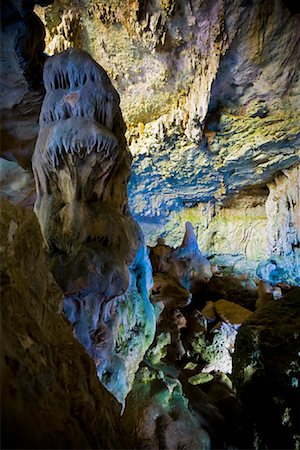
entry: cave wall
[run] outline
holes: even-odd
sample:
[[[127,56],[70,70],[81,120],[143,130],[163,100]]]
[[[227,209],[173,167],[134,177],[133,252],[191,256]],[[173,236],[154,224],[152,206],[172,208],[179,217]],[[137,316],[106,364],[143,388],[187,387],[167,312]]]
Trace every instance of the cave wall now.
[[[42,21],[34,12],[34,7],[37,2],[41,6],[49,5],[53,0],[28,1],[7,0],[1,9],[1,69],[0,73],[1,127],[1,156],[12,161],[17,161],[22,167],[31,168],[31,158],[38,132],[38,118],[44,93],[42,78],[43,67],[46,57],[44,53],[45,43],[45,31]]]
[[[183,233],[179,226],[184,219],[191,220],[198,230],[199,243],[209,256],[217,252],[219,262],[252,272],[255,266],[277,252],[276,247],[288,244],[270,244],[272,223],[267,200],[270,185],[285,171],[299,164],[299,64],[300,56],[299,33],[299,15],[289,4],[276,0],[246,2],[239,0],[232,2],[222,0],[205,2],[161,1],[144,2],[136,0],[106,2],[88,1],[69,4],[61,0],[49,7],[38,11],[47,28],[46,50],[52,53],[73,46],[83,46],[106,69],[121,96],[121,107],[128,127],[127,136],[133,156],[132,176],[130,184],[130,208],[141,225],[148,242],[153,245],[158,234],[162,234],[171,245],[178,245]],[[299,178],[292,176],[295,195],[299,196]],[[292,220],[289,234],[295,235],[296,223]],[[295,273],[290,276],[295,281]]]
[[[72,327],[63,314],[63,296],[49,269],[43,245],[43,240],[38,222],[33,212],[12,204],[2,198],[0,223],[1,253],[1,448],[59,448],[119,448],[124,446],[119,434],[119,421],[120,407],[115,399],[99,382],[94,364],[83,347],[74,337]]]
[[[38,119],[44,95],[42,76],[43,67],[46,57],[44,53],[45,45],[45,30],[42,21],[34,12],[35,1],[6,0],[1,7],[1,12],[0,93],[0,113],[1,117],[0,136],[0,180],[1,196],[6,198],[16,204],[32,207],[35,197],[35,189],[31,169],[31,160],[39,129]],[[41,6],[49,5],[53,0],[41,0],[37,3]]]

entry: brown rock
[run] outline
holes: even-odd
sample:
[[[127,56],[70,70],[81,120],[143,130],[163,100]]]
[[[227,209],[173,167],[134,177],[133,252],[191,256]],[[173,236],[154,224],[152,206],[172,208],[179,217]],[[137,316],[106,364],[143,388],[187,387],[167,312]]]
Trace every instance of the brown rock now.
[[[47,267],[40,230],[36,218],[32,212],[12,205],[2,199],[1,206],[1,355],[1,441],[3,448],[86,448],[119,448],[118,431],[117,423],[120,409],[112,395],[108,393],[98,380],[94,364],[83,348],[74,337],[71,326],[59,311],[62,295]]]
[[[231,302],[227,300],[221,299],[214,303],[215,310],[217,314],[223,321],[231,323],[233,325],[240,325],[248,318],[251,313],[251,311],[235,303]]]
[[[197,334],[198,333],[205,333],[207,330],[207,322],[206,318],[202,313],[197,310],[194,310],[189,319],[188,326],[189,324],[189,330],[193,333]]]
[[[204,307],[201,312],[204,317],[210,322],[214,322],[216,319],[216,315],[214,307],[214,302],[210,301],[207,301]]]

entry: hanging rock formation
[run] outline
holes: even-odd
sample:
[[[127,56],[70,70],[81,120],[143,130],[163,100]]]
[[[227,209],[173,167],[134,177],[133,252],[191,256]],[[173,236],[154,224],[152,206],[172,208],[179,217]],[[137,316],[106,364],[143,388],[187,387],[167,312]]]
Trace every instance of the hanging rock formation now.
[[[46,58],[44,51],[45,45],[45,31],[43,23],[33,10],[36,4],[45,6],[50,4],[53,0],[41,0],[37,2],[29,0],[20,1],[16,0],[7,0],[1,3],[1,11],[0,92],[0,112],[1,116],[0,133],[1,142],[0,149],[0,179],[1,195],[16,204],[32,207],[35,200],[35,191],[34,182],[31,170],[31,160],[39,129],[38,120],[44,94],[44,89],[42,79],[43,66]]]
[[[124,124],[119,106],[119,98],[106,73],[85,51],[71,49],[48,59],[45,65],[44,78],[46,93],[40,116],[40,130],[33,158],[33,167],[37,190],[35,208],[49,255],[54,276],[65,294],[64,311],[74,327],[76,336],[85,347],[95,362],[99,378],[122,404],[125,400],[138,366],[154,337],[155,317],[148,295],[152,280],[150,265],[140,228],[129,213],[127,201],[127,185],[130,169],[131,156],[126,147]]]

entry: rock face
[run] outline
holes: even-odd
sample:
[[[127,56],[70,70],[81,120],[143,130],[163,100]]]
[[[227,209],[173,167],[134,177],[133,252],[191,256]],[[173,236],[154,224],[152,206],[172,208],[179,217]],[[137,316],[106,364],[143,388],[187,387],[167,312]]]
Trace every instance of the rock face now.
[[[80,45],[91,53],[96,60],[101,62],[115,83],[121,95],[125,121],[129,124],[128,137],[133,157],[133,176],[130,183],[130,205],[134,215],[139,221],[150,245],[154,245],[157,235],[164,235],[167,245],[178,246],[182,237],[179,230],[186,221],[191,221],[196,228],[197,237],[206,255],[217,255],[217,260],[240,271],[255,272],[257,265],[278,254],[278,249],[283,243],[268,244],[268,235],[274,223],[265,200],[275,199],[273,181],[299,162],[299,80],[298,76],[300,56],[299,33],[299,17],[289,3],[278,0],[246,2],[242,0],[224,1],[160,1],[144,2],[137,0],[107,2],[88,0],[82,8],[79,2],[72,7],[61,0],[42,14],[47,28],[47,48],[56,51],[59,29],[64,28],[64,47]],[[296,276],[289,263],[288,276],[296,284]],[[296,224],[292,220],[287,236],[293,234]],[[281,224],[280,236],[286,236],[285,226]],[[72,38],[72,20],[77,22]],[[297,258],[294,249],[288,260]],[[284,247],[291,246],[285,241]]]
[[[42,22],[33,10],[36,3],[42,6],[50,5],[53,0],[28,1],[6,0],[1,7],[1,75],[0,79],[1,121],[1,155],[10,160],[17,161],[22,166],[28,169],[31,167],[31,158],[34,148],[38,132],[38,119],[44,93],[42,82],[42,72],[45,59],[44,48],[45,30]]]
[[[285,170],[282,174],[275,177],[274,181],[268,185],[270,193],[266,202],[266,209],[268,221],[268,238],[269,254],[272,255],[270,259],[259,267],[259,274],[263,278],[269,280],[273,283],[284,282],[300,285],[300,165],[291,170]]]
[[[130,168],[131,156],[127,149],[124,135],[125,127],[119,106],[119,98],[106,73],[88,54],[80,50],[71,49],[48,59],[45,65],[44,78],[46,93],[40,116],[40,130],[33,158],[33,168],[37,190],[35,208],[49,255],[54,276],[65,294],[64,309],[75,330],[76,336],[86,348],[96,364],[99,378],[122,404],[132,384],[135,372],[154,336],[155,316],[148,295],[152,280],[150,265],[139,226],[129,213],[127,201],[127,184]]]
[[[73,335],[71,326],[62,314],[62,305],[63,297],[47,266],[39,225],[33,213],[12,205],[2,199],[1,204],[1,434],[2,448],[121,448],[117,422],[120,409],[115,399],[99,382],[93,362]]]
[[[233,358],[233,378],[243,405],[244,419],[243,435],[244,439],[243,445],[247,448],[296,448],[299,444],[299,375],[300,371],[299,362],[299,342],[300,293],[299,289],[295,289],[277,301],[269,302],[253,314],[241,327],[238,333],[235,352]]]

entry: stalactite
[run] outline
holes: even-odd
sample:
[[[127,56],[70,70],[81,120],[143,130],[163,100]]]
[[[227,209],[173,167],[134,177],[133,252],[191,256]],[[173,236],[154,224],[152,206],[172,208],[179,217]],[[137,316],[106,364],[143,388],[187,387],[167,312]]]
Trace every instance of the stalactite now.
[[[40,130],[33,158],[33,167],[37,188],[37,199],[35,207],[49,255],[51,266],[55,277],[65,294],[65,314],[74,325],[75,335],[94,359],[99,378],[123,405],[138,366],[154,335],[155,321],[154,312],[148,296],[152,278],[140,228],[128,213],[127,200],[127,185],[131,157],[127,149],[124,136],[125,128],[119,106],[119,97],[104,70],[86,53],[80,50],[70,49],[49,59],[45,65],[44,76],[46,93],[40,117]]]

